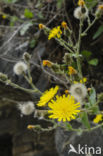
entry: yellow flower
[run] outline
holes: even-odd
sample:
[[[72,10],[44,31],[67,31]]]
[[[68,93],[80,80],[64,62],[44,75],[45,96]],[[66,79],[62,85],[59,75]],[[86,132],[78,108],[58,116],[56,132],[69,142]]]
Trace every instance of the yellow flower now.
[[[46,66],[51,67],[53,63],[51,61],[47,60],[43,60],[43,66]]]
[[[68,67],[69,73],[69,75],[72,75],[77,73],[77,71],[71,66]]]
[[[102,121],[103,114],[102,116],[102,114],[98,114],[94,119],[93,122],[96,123],[100,123],[98,122]]]
[[[62,32],[60,28],[60,26],[58,26],[56,27],[51,30],[50,30],[49,34],[48,39],[49,40],[53,38],[57,38],[55,37],[60,38],[62,33]]]
[[[85,76],[81,81],[80,79],[80,83],[86,83],[87,82],[87,78]]]
[[[83,7],[85,4],[84,0],[79,0],[78,3],[78,5]]]
[[[55,88],[51,88],[50,90],[45,91],[41,97],[40,96],[40,100],[37,105],[37,106],[41,107],[46,105],[55,95],[57,92],[59,88],[57,85]]]
[[[42,24],[39,24],[39,28],[40,30],[44,28],[46,26]]]
[[[51,100],[51,101],[48,105],[51,110],[48,110],[48,113],[52,114],[48,117],[50,118],[57,119],[59,121],[63,121],[63,122],[67,121],[71,121],[71,120],[76,118],[75,116],[81,111],[77,109],[80,108],[80,103],[75,103],[74,97],[70,95],[67,96],[65,95],[61,96],[56,96],[56,102],[55,100]]]
[[[67,29],[67,24],[64,20],[61,24],[61,26],[65,29]]]

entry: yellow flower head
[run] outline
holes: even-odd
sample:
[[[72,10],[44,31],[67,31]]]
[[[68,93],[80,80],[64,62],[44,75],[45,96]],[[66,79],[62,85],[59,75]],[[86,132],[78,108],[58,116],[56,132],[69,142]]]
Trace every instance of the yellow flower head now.
[[[42,24],[39,24],[39,28],[40,30],[44,28],[46,26]]]
[[[64,20],[61,24],[61,26],[65,29],[67,29],[67,24]]]
[[[71,66],[68,67],[69,73],[69,75],[72,75],[77,73],[77,71]]]
[[[98,6],[98,9],[102,11],[103,11],[103,4],[102,4]]]
[[[36,127],[33,125],[29,125],[28,124],[27,129],[32,129]]]
[[[78,3],[78,5],[83,7],[85,4],[84,0],[79,0]]]
[[[76,103],[73,96],[69,95],[68,96],[64,95],[62,96],[56,96],[56,101],[54,100],[51,101],[48,105],[51,110],[48,110],[48,113],[52,114],[48,116],[50,117],[49,118],[57,119],[59,121],[63,121],[63,122],[67,121],[71,121],[71,120],[76,118],[75,115],[77,115],[80,111],[78,108],[80,107],[80,103]]]
[[[46,66],[51,67],[53,63],[51,61],[47,60],[43,60],[43,66]]]
[[[62,33],[62,32],[60,28],[60,26],[58,26],[56,27],[51,30],[50,30],[49,34],[48,39],[49,40],[53,38],[57,38],[55,37],[60,38]]]
[[[98,114],[94,119],[93,121],[94,123],[98,123],[103,120],[102,118],[103,116],[102,114]]]
[[[41,97],[40,96],[40,100],[37,105],[37,106],[41,107],[46,105],[55,95],[57,92],[59,88],[57,85],[55,88],[51,88],[50,90],[45,91]]]

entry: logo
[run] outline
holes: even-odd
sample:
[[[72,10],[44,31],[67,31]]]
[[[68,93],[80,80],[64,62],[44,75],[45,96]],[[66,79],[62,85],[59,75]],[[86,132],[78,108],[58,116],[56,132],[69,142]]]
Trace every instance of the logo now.
[[[94,154],[100,155],[101,153],[101,147],[94,147],[96,148],[92,147],[88,147],[87,145],[81,146],[79,143],[77,149],[75,149],[75,148],[71,143],[70,146],[70,150],[68,151],[68,155],[70,153],[83,154],[91,154],[89,155]]]

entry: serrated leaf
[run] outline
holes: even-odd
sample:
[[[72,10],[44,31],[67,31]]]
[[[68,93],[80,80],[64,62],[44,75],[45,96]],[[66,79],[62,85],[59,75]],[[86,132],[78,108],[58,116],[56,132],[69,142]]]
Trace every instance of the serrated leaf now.
[[[22,29],[20,31],[21,36],[23,36],[30,27],[30,26],[34,25],[33,24],[29,22],[30,23],[26,23]]]
[[[98,2],[97,0],[85,0],[86,5],[89,10],[90,10],[94,7],[95,7]]]
[[[31,19],[29,18],[33,18],[33,14],[30,10],[26,8],[24,12],[24,15],[25,17]]]
[[[91,106],[93,106],[96,102],[96,92],[94,87],[92,87],[90,91],[89,101]]]
[[[84,49],[81,53],[87,60],[92,54],[92,52],[85,50]]]
[[[91,65],[96,66],[98,65],[98,59],[94,58],[96,59],[93,59],[87,62]]]
[[[103,25],[101,25],[96,32],[93,37],[93,39],[95,39],[99,37],[103,32]]]
[[[70,130],[72,130],[72,126],[70,125],[71,124],[66,122],[65,124],[67,129]]]
[[[88,116],[86,112],[84,112],[80,114],[81,120],[83,124],[84,124],[86,128],[90,129],[90,124],[88,118]]]
[[[14,26],[16,21],[18,20],[18,17],[14,16],[13,15],[10,19],[10,26]]]
[[[98,114],[99,112],[99,108],[100,107],[96,106],[92,108],[92,110],[94,114]]]

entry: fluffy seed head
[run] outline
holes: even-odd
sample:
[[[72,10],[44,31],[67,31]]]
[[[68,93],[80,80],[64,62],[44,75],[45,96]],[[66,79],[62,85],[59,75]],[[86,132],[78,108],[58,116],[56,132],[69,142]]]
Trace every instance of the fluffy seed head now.
[[[70,87],[70,91],[71,95],[75,97],[75,100],[76,98],[78,102],[78,99],[81,99],[79,98],[84,99],[87,95],[87,89],[85,85],[80,83],[76,83],[78,84],[74,84]]]
[[[28,68],[26,64],[24,62],[20,61],[19,62],[15,64],[13,70],[16,75],[20,75],[24,72],[26,72],[27,68]]]
[[[74,17],[78,19],[85,19],[88,15],[88,9],[84,7],[83,8],[80,6],[78,7],[74,10]]]
[[[35,109],[34,103],[30,101],[26,102],[18,104],[18,108],[21,112],[21,114],[25,115],[29,115],[33,113]]]

